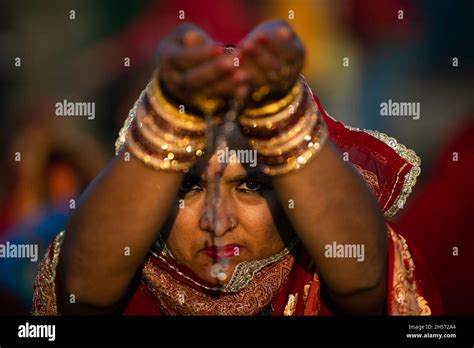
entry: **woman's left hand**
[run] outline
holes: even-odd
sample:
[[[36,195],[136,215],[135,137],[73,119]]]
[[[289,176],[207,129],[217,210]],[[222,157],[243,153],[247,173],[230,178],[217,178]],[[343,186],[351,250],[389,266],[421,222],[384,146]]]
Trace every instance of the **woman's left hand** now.
[[[272,96],[280,96],[286,93],[296,81],[303,66],[305,51],[301,41],[288,23],[281,20],[271,20],[263,23],[250,32],[239,44],[234,53],[239,59],[239,67],[234,73],[234,79],[240,86],[236,91],[236,96],[247,99],[251,102],[257,103]]]

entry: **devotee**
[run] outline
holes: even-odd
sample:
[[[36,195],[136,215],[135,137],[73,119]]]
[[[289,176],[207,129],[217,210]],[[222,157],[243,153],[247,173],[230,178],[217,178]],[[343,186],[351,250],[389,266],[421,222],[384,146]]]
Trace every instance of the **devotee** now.
[[[385,134],[347,127],[329,116],[300,73],[303,66],[305,53],[303,44],[289,25],[282,21],[267,21],[258,26],[233,48],[215,42],[201,29],[189,24],[177,27],[159,46],[158,68],[132,109],[117,139],[115,156],[83,194],[64,231],[54,239],[38,271],[33,302],[33,315],[115,314],[136,315],[314,315],[351,314],[427,315],[440,313],[441,307],[436,288],[422,259],[386,220],[402,207],[419,173],[420,160],[416,154]]]

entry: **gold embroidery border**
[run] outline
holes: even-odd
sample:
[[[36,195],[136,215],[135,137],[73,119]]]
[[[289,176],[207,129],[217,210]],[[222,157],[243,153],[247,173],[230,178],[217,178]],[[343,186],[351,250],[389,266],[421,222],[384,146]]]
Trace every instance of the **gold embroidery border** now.
[[[395,232],[388,224],[387,226],[390,236],[393,242],[394,254],[394,266],[392,284],[392,289],[390,299],[392,302],[392,311],[391,315],[413,315],[430,316],[432,312],[428,302],[422,294],[416,283],[416,267],[407,243],[404,237]]]
[[[284,316],[292,316],[296,309],[296,307],[298,299],[298,293],[294,293],[296,294],[290,294],[288,297],[288,301],[284,309],[283,317]]]
[[[34,316],[49,315],[59,315],[57,306],[56,289],[56,270],[59,258],[60,250],[64,237],[64,231],[62,231],[53,239],[52,246],[53,255],[50,259],[50,248],[49,246],[39,267],[35,282],[35,286],[33,298],[33,306],[32,315]]]
[[[238,292],[248,285],[255,277],[260,270],[267,266],[279,261],[289,254],[298,243],[299,239],[295,237],[290,242],[283,250],[276,254],[264,259],[249,261],[244,261],[238,264],[235,268],[231,278],[227,284],[223,287],[209,287],[199,283],[179,270],[179,269],[168,262],[163,256],[164,255],[170,256],[176,260],[167,247],[165,241],[160,241],[163,249],[159,252],[150,249],[150,254],[159,259],[179,275],[199,287],[209,291],[218,291],[224,293],[234,293]]]
[[[136,100],[133,106],[129,111],[127,118],[126,118],[122,127],[119,132],[119,135],[115,143],[115,155],[117,156],[125,145],[126,141],[126,137],[129,129],[131,126],[134,119],[136,118],[139,102],[143,97],[145,93],[144,89],[140,94],[139,98]]]
[[[247,286],[238,292],[215,297],[192,287],[175,278],[166,270],[157,265],[149,258],[142,269],[143,279],[147,288],[151,293],[154,301],[162,314],[167,315],[206,315],[219,316],[228,315],[233,316],[256,315],[270,305],[283,286],[287,282],[295,261],[293,255],[289,254],[277,262],[272,264],[257,274]]]
[[[385,218],[393,217],[399,210],[403,208],[417,181],[417,177],[421,174],[421,160],[415,151],[398,142],[395,138],[391,137],[384,133],[374,130],[362,129],[345,125],[343,122],[335,119],[326,112],[327,115],[335,121],[341,123],[347,129],[368,134],[377,139],[383,142],[394,150],[402,158],[413,166],[405,176],[402,189],[400,193],[394,202],[384,214]],[[389,202],[395,190],[394,186],[387,202]],[[397,172],[397,179],[394,185],[395,187],[400,178]],[[387,207],[383,207],[384,210]]]

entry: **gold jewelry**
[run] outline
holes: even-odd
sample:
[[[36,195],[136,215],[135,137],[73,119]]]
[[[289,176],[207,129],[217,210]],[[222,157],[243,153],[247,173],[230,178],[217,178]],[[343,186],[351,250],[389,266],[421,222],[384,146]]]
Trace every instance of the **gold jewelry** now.
[[[197,131],[204,132],[205,128],[205,122],[203,118],[183,112],[180,112],[176,107],[166,100],[162,92],[157,79],[153,79],[148,85],[146,89],[147,96],[150,103],[157,114],[171,124],[177,127],[190,131]]]
[[[303,90],[304,89],[300,88],[297,95],[295,96],[294,100],[283,109],[276,113],[276,114],[265,117],[258,117],[260,118],[253,117],[249,117],[244,115],[240,116],[239,120],[240,124],[244,127],[257,128],[263,128],[272,129],[273,125],[278,123],[295,115],[298,107],[302,100],[303,94]],[[292,112],[288,109],[293,108]]]
[[[252,93],[252,98],[255,102],[259,102],[263,99],[269,94],[270,90],[270,89],[269,85],[264,85],[262,86],[261,86]]]
[[[204,139],[197,141],[191,141],[190,137],[187,136],[180,138],[173,136],[169,133],[164,133],[160,131],[152,121],[152,117],[144,114],[138,113],[136,117],[137,125],[140,129],[141,134],[147,141],[160,149],[177,153],[181,153],[188,154],[199,148],[204,148],[205,144]]]
[[[149,143],[158,149],[174,153],[175,154],[183,154],[187,155],[198,149],[198,147],[193,147],[192,145],[182,146],[168,142],[164,139],[160,137],[156,136],[146,127],[140,127],[140,132],[142,137]]]
[[[146,165],[158,170],[170,170],[188,172],[195,159],[203,155],[203,151],[205,144],[204,132],[205,122],[201,117],[180,112],[172,104],[167,101],[159,87],[158,81],[154,79],[141,94],[131,110],[120,132],[116,144],[116,155],[121,150],[125,143],[132,154]],[[178,131],[184,130],[191,134],[180,137],[164,130],[160,126],[168,127],[166,123],[170,124],[172,128]],[[151,109],[147,109],[146,101]]]
[[[259,160],[263,163],[262,168],[264,173],[271,176],[286,174],[301,168],[320,151],[327,138],[327,130],[323,119],[320,113],[317,105],[312,98],[312,93],[307,85],[299,82],[304,94],[297,99],[299,103],[297,115],[298,120],[287,124],[291,125],[291,128],[285,132],[279,133],[279,129],[272,124],[272,127],[262,127],[268,120],[277,121],[283,124],[282,120],[291,120],[291,117],[285,116],[285,112],[280,112],[275,115],[263,118],[251,119],[245,118],[241,125],[252,135],[249,141],[250,146],[257,151]],[[304,110],[304,114],[300,116],[300,110]],[[257,133],[264,133],[263,137]]]
[[[186,173],[189,171],[191,164],[190,162],[181,163],[174,159],[174,154],[171,152],[168,153],[167,157],[163,158],[158,158],[151,154],[145,152],[139,144],[129,132],[127,138],[127,144],[132,154],[136,157],[146,165],[151,167],[156,170],[169,170],[180,171]]]
[[[256,150],[262,155],[265,156],[277,156],[289,151],[293,148],[297,146],[304,141],[308,141],[312,138],[310,136],[312,132],[313,128],[316,124],[318,117],[313,114],[304,117],[307,119],[307,127],[298,133],[297,133],[289,140],[283,144],[278,147],[272,146],[270,144],[262,146]]]
[[[287,161],[292,157],[297,156],[306,150],[308,146],[312,146],[315,140],[319,139],[326,130],[323,126],[322,122],[318,122],[318,124],[312,128],[311,132],[307,133],[303,133],[304,136],[302,141],[298,143],[293,147],[289,147],[283,150],[279,151],[275,153],[266,155],[259,151],[259,156],[262,163],[269,165],[279,165],[283,164]]]
[[[323,130],[316,135],[308,145],[307,144],[308,149],[302,153],[296,156],[293,156],[286,160],[285,164],[278,166],[263,165],[263,172],[267,175],[271,176],[284,175],[302,168],[306,164],[321,150],[325,143],[328,135],[325,124],[322,124]]]
[[[289,105],[296,97],[302,88],[302,84],[300,80],[298,80],[287,95],[281,99],[275,102],[256,108],[248,108],[243,110],[243,115],[250,117],[261,117],[269,115],[274,114],[278,112]]]
[[[193,103],[204,115],[211,114],[211,115],[215,113],[216,111],[224,106],[224,101],[218,98],[212,98],[202,94],[203,95],[199,95],[194,98]]]
[[[143,135],[143,131],[146,127],[139,127],[136,122],[136,117],[135,120],[126,136],[127,145],[131,153],[145,164],[157,170],[171,170],[187,172],[195,159],[203,154],[201,149],[194,150],[189,153],[187,153],[172,151],[170,149],[166,150],[156,146],[148,141]]]
[[[197,135],[190,133],[180,136],[178,136],[172,133],[173,129],[168,130],[164,130],[156,124],[156,120],[153,115],[149,114],[137,114],[137,120],[143,122],[148,126],[155,136],[162,138],[168,142],[172,143],[176,143],[180,146],[195,145],[193,146],[200,147],[201,141],[195,139],[201,139],[201,137]],[[176,129],[173,130],[176,131]]]
[[[256,150],[265,155],[274,155],[270,152],[275,151],[282,153],[286,151],[279,151],[287,148],[290,142],[295,141],[295,137],[299,134],[310,134],[315,121],[318,119],[309,109],[304,116],[300,117],[296,125],[292,127],[289,131],[279,134],[267,140],[263,140],[251,139],[249,143]],[[289,146],[290,148],[293,146]]]

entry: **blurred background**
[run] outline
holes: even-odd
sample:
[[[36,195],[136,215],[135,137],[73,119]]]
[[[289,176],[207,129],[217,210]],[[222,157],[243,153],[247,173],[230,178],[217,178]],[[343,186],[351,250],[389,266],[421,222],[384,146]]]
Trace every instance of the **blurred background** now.
[[[0,315],[28,314],[31,306],[32,288],[37,267],[50,241],[64,226],[75,199],[113,155],[115,138],[130,108],[149,78],[155,66],[155,53],[158,42],[177,25],[187,20],[204,28],[218,41],[235,44],[263,20],[282,18],[292,25],[306,46],[307,58],[303,73],[329,114],[351,126],[382,131],[416,151],[422,160],[422,172],[418,184],[405,209],[395,217],[401,231],[425,256],[439,284],[447,314],[474,314],[474,229],[471,213],[474,209],[474,186],[472,179],[474,164],[474,50],[473,43],[474,1],[342,0],[165,0],[117,1],[109,0],[27,1],[2,1],[0,13],[0,141],[2,150],[0,160],[0,243],[37,244],[39,248],[36,263],[26,259],[0,258]],[[389,101],[420,102],[420,120],[409,117],[381,117],[380,103]],[[95,102],[95,118],[55,116],[55,103],[64,101]]]

